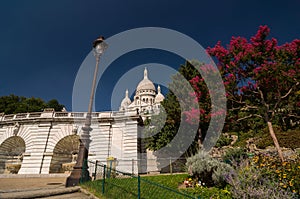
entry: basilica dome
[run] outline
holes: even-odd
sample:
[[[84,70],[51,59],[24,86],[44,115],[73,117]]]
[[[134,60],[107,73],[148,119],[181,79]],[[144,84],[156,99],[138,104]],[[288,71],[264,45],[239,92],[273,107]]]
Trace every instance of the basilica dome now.
[[[158,86],[158,93],[155,98],[155,103],[159,103],[163,101],[163,100],[166,98],[162,95],[160,86]]]
[[[144,78],[138,85],[136,91],[138,92],[142,90],[149,90],[156,91],[155,87],[152,81],[148,79],[147,69],[145,69],[144,72]]]
[[[131,103],[131,101],[128,95],[128,90],[126,90],[125,97],[122,101],[121,103],[121,107],[120,110],[125,110]]]

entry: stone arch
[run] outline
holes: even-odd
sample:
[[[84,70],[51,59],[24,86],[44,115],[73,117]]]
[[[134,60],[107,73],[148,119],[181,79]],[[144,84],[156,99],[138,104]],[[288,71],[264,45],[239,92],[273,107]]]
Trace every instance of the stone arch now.
[[[61,139],[56,145],[53,151],[53,154],[50,165],[49,173],[63,173],[67,170],[63,167],[68,167],[68,165],[75,165],[76,159],[77,153],[78,155],[79,145],[79,135],[70,135]]]
[[[23,155],[25,152],[26,147],[25,145],[25,141],[19,136],[12,136],[3,141],[0,146],[0,174],[7,173],[12,173],[17,174],[21,166],[23,159]]]

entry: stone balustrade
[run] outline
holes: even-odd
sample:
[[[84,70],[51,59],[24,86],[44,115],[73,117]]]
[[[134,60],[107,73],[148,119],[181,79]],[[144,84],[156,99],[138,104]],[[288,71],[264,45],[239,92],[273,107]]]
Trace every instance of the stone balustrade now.
[[[0,114],[0,121],[5,121],[22,120],[40,118],[86,118],[87,114],[86,112],[55,112],[53,111],[49,112],[45,111],[47,112],[42,112],[22,113],[5,115],[4,113]],[[136,111],[128,111],[124,112],[116,111],[118,112],[111,111],[109,112],[94,112],[92,113],[92,117],[93,119],[100,118],[98,119],[106,118],[110,118],[115,117],[113,118],[128,116],[135,116],[137,115]]]

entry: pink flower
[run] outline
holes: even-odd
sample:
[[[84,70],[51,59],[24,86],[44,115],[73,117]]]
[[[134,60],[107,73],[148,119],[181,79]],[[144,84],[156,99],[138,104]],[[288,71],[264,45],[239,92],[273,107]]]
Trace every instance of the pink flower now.
[[[263,67],[258,66],[260,67],[257,67],[253,70],[256,75],[257,75],[262,68]]]
[[[225,81],[224,84],[225,85],[229,85],[231,83],[229,81]]]
[[[260,26],[259,29],[254,37],[251,38],[251,42],[252,42],[254,46],[258,46],[263,43],[261,42],[264,41],[267,36],[268,36],[270,32],[270,27],[269,29],[266,25],[264,26]]]
[[[195,124],[199,123],[200,117],[200,110],[198,109],[193,108],[189,111],[185,111],[184,114],[186,117],[186,121],[191,124]]]
[[[219,40],[216,45],[214,45],[216,46],[212,48],[208,47],[207,49],[207,53],[211,55],[211,56],[215,56],[219,59],[220,59],[225,56],[227,56],[229,52],[228,51],[228,50],[221,46],[221,42]]]
[[[234,76],[231,72],[228,76],[228,79],[235,77]]]

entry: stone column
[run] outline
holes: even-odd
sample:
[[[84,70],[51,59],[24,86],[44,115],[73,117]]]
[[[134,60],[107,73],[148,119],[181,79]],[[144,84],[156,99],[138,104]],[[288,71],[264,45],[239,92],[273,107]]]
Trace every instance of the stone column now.
[[[30,141],[32,142],[31,147],[26,149],[26,153],[24,155],[22,165],[18,173],[21,174],[35,174],[48,173],[51,159],[52,156],[50,155],[45,156],[45,150],[47,146],[47,143],[50,132],[51,125],[50,121],[45,123],[41,123],[37,125],[33,125],[30,129],[31,132],[29,133],[30,137]]]
[[[107,156],[108,158],[108,153],[110,153],[111,149],[111,138],[112,134],[111,129],[111,123],[109,122],[101,122],[101,120],[97,126],[92,126],[93,129],[90,134],[91,134],[91,138],[92,142],[90,144],[90,148],[89,153],[92,155],[88,157],[91,160],[99,160],[104,163],[105,163]]]

